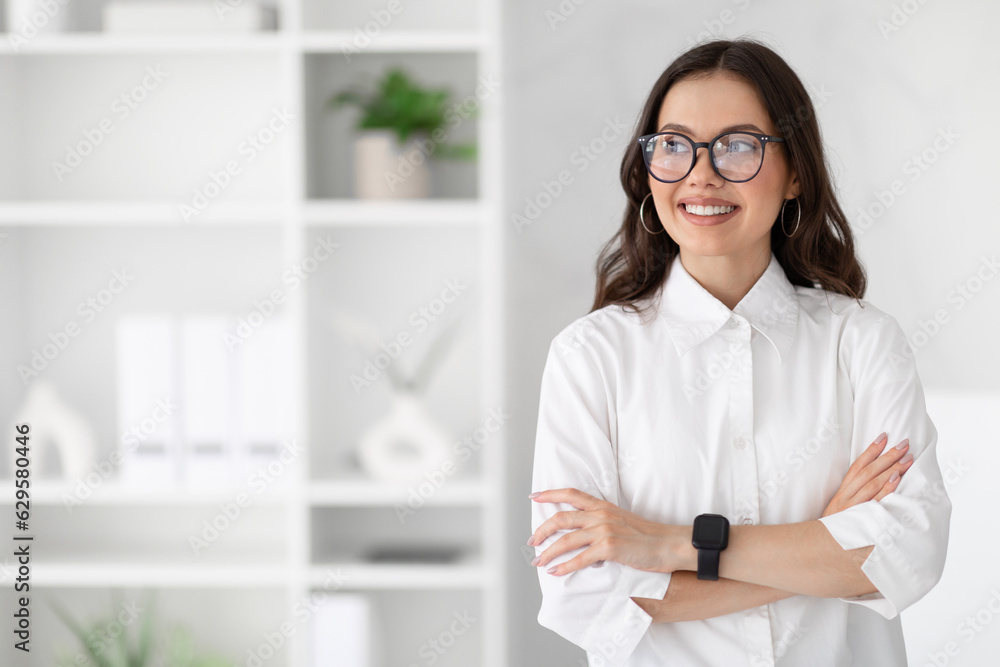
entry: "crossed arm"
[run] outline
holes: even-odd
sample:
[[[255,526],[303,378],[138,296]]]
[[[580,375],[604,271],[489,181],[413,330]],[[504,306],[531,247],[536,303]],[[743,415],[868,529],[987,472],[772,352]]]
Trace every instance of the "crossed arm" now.
[[[728,547],[721,553],[718,581],[697,580],[697,551],[691,544],[692,526],[671,526],[653,523],[575,489],[555,489],[532,494],[538,502],[571,502],[585,512],[558,513],[537,529],[528,544],[539,544],[556,528],[582,528],[563,538],[532,563],[543,567],[558,554],[602,538],[605,555],[596,550],[578,556],[549,571],[562,576],[604,556],[641,569],[673,572],[663,600],[637,597],[630,598],[658,623],[705,619],[747,609],[801,594],[823,597],[852,597],[878,592],[861,568],[874,546],[843,550],[819,519],[785,525],[731,526]],[[880,500],[895,489],[900,479],[912,463],[912,457],[905,456],[907,440],[879,456],[888,439],[884,433],[853,462],[836,494],[823,512],[823,517],[869,500]]]

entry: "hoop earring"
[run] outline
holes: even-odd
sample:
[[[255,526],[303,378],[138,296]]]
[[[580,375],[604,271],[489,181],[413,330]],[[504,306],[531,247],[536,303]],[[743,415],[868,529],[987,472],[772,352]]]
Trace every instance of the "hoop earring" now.
[[[785,230],[784,219],[785,206],[790,200],[786,199],[782,206],[780,217],[782,230],[789,239],[794,235],[798,228],[801,216],[801,206],[797,204],[797,219],[792,233],[790,234]],[[797,198],[792,199],[797,201]]]
[[[645,224],[643,218],[643,210],[645,201],[650,197],[652,193],[651,192],[646,195],[642,201],[640,206],[639,217],[640,223],[647,232],[651,234],[657,234],[661,233],[666,230],[662,229],[657,232],[653,232],[648,229]]]

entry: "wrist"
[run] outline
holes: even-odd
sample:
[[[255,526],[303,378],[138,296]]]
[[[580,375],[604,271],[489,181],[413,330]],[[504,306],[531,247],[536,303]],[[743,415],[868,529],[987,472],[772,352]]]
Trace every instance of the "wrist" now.
[[[675,526],[672,554],[672,559],[675,564],[674,570],[684,570],[697,571],[698,555],[698,551],[693,545],[693,525]]]

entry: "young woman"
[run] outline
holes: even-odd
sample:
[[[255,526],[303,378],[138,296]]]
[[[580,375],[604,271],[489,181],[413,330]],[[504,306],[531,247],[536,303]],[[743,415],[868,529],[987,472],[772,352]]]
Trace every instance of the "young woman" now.
[[[937,431],[927,414],[912,352],[896,319],[863,300],[866,276],[856,257],[852,233],[829,180],[814,110],[800,79],[776,53],[758,42],[741,40],[706,42],[677,57],[653,86],[621,166],[621,179],[628,201],[622,226],[600,254],[595,306],[553,338],[543,374],[533,473],[532,536],[543,599],[538,621],[588,652],[590,665],[854,665],[906,665],[899,612],[925,595],[939,581],[945,561],[951,506],[936,458]]]

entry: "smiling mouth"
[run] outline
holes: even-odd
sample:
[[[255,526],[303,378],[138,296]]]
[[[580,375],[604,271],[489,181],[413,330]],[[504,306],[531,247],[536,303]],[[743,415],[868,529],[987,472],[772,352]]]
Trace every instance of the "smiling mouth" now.
[[[736,206],[706,206],[686,204],[682,204],[686,212],[693,215],[704,216],[720,215],[727,214],[736,209]]]

